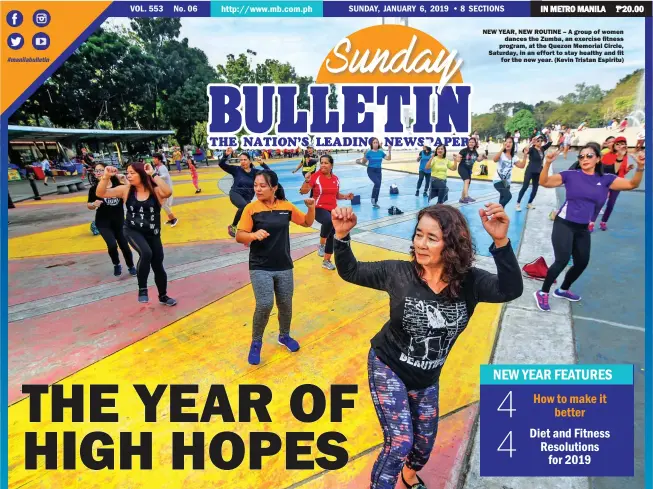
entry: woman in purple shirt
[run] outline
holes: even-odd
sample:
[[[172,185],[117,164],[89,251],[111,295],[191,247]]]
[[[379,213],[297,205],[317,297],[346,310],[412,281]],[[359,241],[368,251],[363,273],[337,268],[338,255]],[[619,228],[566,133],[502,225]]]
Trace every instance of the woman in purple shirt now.
[[[572,293],[569,289],[572,283],[578,279],[589,263],[591,239],[588,227],[597,206],[604,202],[610,190],[617,191],[627,191],[639,187],[643,175],[645,159],[643,151],[637,155],[637,169],[631,180],[620,178],[613,174],[605,174],[601,163],[600,145],[591,141],[579,150],[579,169],[562,171],[558,174],[549,175],[549,168],[558,155],[559,151],[548,154],[539,179],[540,185],[547,188],[565,186],[566,198],[555,219],[553,226],[552,239],[555,261],[549,269],[541,290],[534,293],[538,308],[543,311],[550,311],[549,300],[549,292],[551,286],[573,257],[573,265],[568,271],[560,288],[553,291],[553,296],[575,302],[581,300],[580,296]]]

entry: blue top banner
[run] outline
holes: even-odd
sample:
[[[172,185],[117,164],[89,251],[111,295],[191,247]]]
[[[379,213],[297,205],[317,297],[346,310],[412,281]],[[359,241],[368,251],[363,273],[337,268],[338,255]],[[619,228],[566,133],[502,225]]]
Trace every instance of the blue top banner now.
[[[111,17],[529,17],[533,16],[542,17],[621,17],[628,16],[645,17],[651,15],[651,0],[633,1],[627,0],[619,2],[607,1],[549,1],[545,0],[531,1],[458,1],[407,0],[382,1],[366,0],[340,0],[336,1],[304,0],[227,0],[205,1],[143,1],[128,0],[112,2],[107,15]]]
[[[574,385],[598,384],[603,385],[633,385],[634,365],[598,365],[481,365],[481,372],[480,379],[482,385],[515,385],[519,384]]]

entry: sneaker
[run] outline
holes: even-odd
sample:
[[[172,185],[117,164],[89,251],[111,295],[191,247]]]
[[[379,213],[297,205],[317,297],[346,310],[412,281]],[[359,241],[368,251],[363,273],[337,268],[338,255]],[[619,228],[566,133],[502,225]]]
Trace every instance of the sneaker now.
[[[299,343],[288,335],[279,335],[278,339],[278,343],[282,345],[287,347],[291,352],[295,352],[299,350],[300,346]]]
[[[320,244],[318,250],[318,256],[323,257],[325,254],[325,245]]]
[[[118,265],[114,265],[114,276],[118,277],[119,276],[122,274],[122,268],[121,264],[116,264]]]
[[[162,296],[159,296],[159,300],[160,304],[172,307],[173,306],[177,305],[177,301],[176,300],[171,298],[166,295]]]
[[[426,192],[424,192],[423,195],[423,197],[428,197],[428,193]]]
[[[415,193],[415,196],[419,196],[419,191],[418,189]]]
[[[195,194],[201,193],[201,189],[196,189]]]
[[[170,220],[168,220],[164,223],[167,225],[171,225],[172,221],[173,220],[168,219]]]
[[[336,266],[330,261],[324,260],[321,267],[331,271],[336,270]]]
[[[170,221],[170,225],[171,227],[175,227],[177,224],[179,219],[175,218]]]
[[[260,355],[262,347],[262,341],[252,341],[248,357],[249,364],[254,365],[258,365],[260,362]]]
[[[379,204],[375,202],[373,205],[373,208],[378,209],[380,208],[380,205]]]
[[[476,201],[476,200],[468,196],[467,198],[467,202],[470,203],[472,203]]]
[[[228,228],[228,234],[233,238],[235,238],[236,234],[235,226],[231,225],[229,225]]]
[[[459,203],[463,204],[467,203],[466,199],[464,198],[460,198],[459,201]]]
[[[593,234],[595,225],[594,223],[590,223],[588,226],[588,229],[591,234],[592,232]]]
[[[537,306],[541,311],[548,312],[551,310],[549,304],[549,293],[544,293],[540,291],[536,291],[534,294],[536,301]]]
[[[522,210],[520,205],[518,202],[515,207],[515,209],[517,212],[521,212],[521,210]]]
[[[569,290],[565,291],[561,289],[556,289],[553,293],[554,297],[564,299],[566,299],[572,302],[577,302],[581,300],[581,297],[575,294],[570,291]]]
[[[527,204],[527,208],[530,209],[534,209],[535,207],[532,203],[528,203],[530,204]]]
[[[600,225],[600,229],[603,231],[607,231],[607,223],[603,222],[601,222]]]
[[[147,289],[139,289],[138,300],[138,302],[143,303],[147,303],[149,302],[148,291]]]
[[[134,267],[130,267],[128,270],[129,274],[132,276],[136,276],[137,274],[137,269]]]

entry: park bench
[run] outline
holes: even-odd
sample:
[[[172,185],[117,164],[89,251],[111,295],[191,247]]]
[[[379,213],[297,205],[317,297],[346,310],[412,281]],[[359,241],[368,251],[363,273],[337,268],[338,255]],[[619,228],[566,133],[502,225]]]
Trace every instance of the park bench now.
[[[81,179],[77,180],[70,181],[63,183],[57,183],[57,190],[58,194],[66,194],[84,190],[84,184]]]

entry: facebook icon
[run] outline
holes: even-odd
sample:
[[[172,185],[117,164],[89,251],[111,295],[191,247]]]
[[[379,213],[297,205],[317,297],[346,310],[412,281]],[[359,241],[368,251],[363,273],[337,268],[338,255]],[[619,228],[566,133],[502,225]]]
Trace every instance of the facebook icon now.
[[[21,25],[23,21],[23,16],[21,12],[16,10],[11,10],[7,15],[6,20],[9,25],[13,27],[17,27]]]

